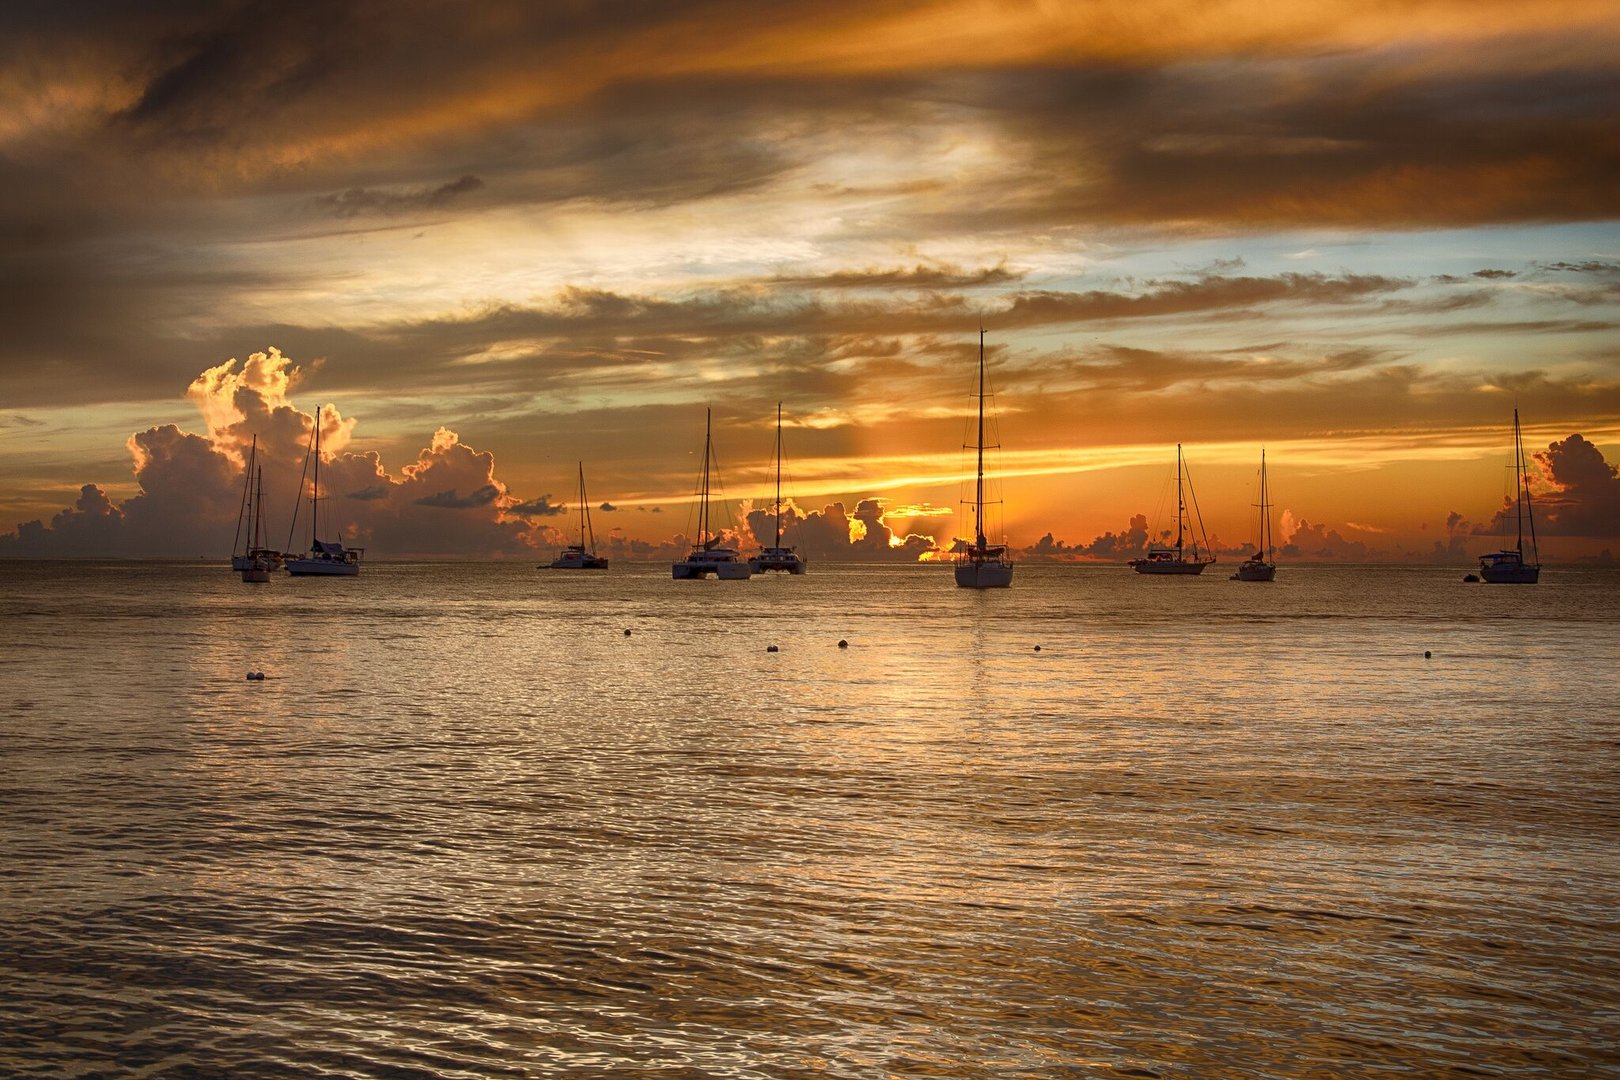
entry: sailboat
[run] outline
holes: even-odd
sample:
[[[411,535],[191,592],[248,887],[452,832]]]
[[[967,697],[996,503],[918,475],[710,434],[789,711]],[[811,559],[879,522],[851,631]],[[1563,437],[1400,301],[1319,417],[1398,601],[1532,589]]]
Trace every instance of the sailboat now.
[[[233,542],[232,570],[240,572],[244,582],[256,583],[269,582],[269,572],[281,566],[281,553],[268,548],[264,543],[267,530],[263,514],[262,466],[257,463],[255,434],[246,465],[242,503],[240,508],[236,537]],[[237,542],[242,542],[242,550],[237,551]]]
[[[311,514],[311,536],[309,553],[304,556],[286,559],[285,565],[289,574],[296,576],[357,576],[363,548],[345,548],[340,540],[325,542],[318,540],[319,474],[321,460],[320,445],[320,409],[315,416],[310,459],[313,463],[312,491],[310,496]]]
[[[1012,581],[1014,565],[1007,553],[1006,544],[990,545],[987,541],[984,522],[984,448],[985,357],[984,352],[985,331],[981,328],[979,345],[977,438],[974,446],[977,456],[976,481],[974,505],[975,538],[971,544],[958,540],[953,549],[956,554],[954,571],[956,586],[966,588],[1010,587]]]
[[[769,571],[785,572],[795,575],[803,575],[807,567],[806,561],[796,553],[796,549],[782,546],[782,509],[781,486],[782,444],[781,403],[778,402],[775,455],[776,463],[775,534],[772,546],[764,548],[759,553],[748,560],[751,572],[758,573]]]
[[[566,546],[549,566],[553,569],[608,569],[609,559],[595,554],[595,542],[589,516],[582,462],[579,462],[579,475],[578,498],[580,509],[580,544]]]
[[[1260,474],[1259,528],[1255,554],[1243,562],[1232,576],[1230,580],[1249,581],[1274,581],[1277,568],[1274,559],[1274,550],[1269,512],[1270,505],[1264,448],[1262,450]]]
[[[1209,546],[1203,529],[1194,494],[1191,489],[1190,477],[1186,476],[1181,444],[1177,443],[1177,494],[1177,532],[1175,545],[1150,544],[1145,557],[1130,560],[1128,564],[1140,574],[1167,575],[1200,575],[1206,566],[1216,562],[1214,555],[1200,555],[1199,543],[1195,540],[1190,546],[1185,543],[1189,522],[1184,492],[1193,496],[1193,507],[1199,526],[1199,533],[1205,553]]]
[[[1514,409],[1513,427],[1515,450],[1515,501],[1517,536],[1515,547],[1484,555],[1480,560],[1480,577],[1486,583],[1516,583],[1533,584],[1538,582],[1540,566],[1535,534],[1526,459],[1524,455],[1518,410]],[[1530,531],[1530,563],[1524,560],[1524,534],[1527,523]]]
[[[699,518],[699,537],[686,558],[672,564],[672,577],[681,580],[704,578],[711,574],[722,580],[748,579],[751,574],[749,563],[741,559],[735,549],[721,546],[721,535],[710,532],[710,492],[712,453],[712,410],[706,410],[705,446],[702,470]]]

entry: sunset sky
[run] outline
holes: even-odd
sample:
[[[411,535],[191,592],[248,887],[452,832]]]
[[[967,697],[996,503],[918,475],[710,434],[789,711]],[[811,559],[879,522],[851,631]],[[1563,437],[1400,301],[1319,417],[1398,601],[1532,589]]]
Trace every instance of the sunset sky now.
[[[972,530],[961,506],[979,327],[987,330],[1005,534],[1025,555],[1122,561],[1168,522],[1176,443],[1184,443],[1205,525],[1223,552],[1248,542],[1261,446],[1291,557],[1466,563],[1498,543],[1491,524],[1511,486],[1511,414],[1522,412],[1546,562],[1574,563],[1620,547],[1620,14],[1614,1],[1032,2],[293,3],[17,3],[0,14],[0,555],[223,555],[232,543],[246,441],[264,445],[274,525],[285,531],[313,413],[325,404],[325,509],[371,557],[532,556],[564,541],[583,459],[599,537],[621,559],[678,553],[690,532],[706,407],[713,407],[719,472],[738,527],[769,504],[775,403],[782,402],[796,538],[815,558],[913,558]]]

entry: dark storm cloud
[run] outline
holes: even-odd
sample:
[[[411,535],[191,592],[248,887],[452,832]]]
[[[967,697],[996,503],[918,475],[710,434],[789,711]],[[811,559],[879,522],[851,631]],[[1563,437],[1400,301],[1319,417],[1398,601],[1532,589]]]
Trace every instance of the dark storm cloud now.
[[[1588,537],[1620,537],[1620,469],[1606,461],[1599,448],[1578,433],[1550,444],[1534,457],[1555,489],[1538,497],[1541,511],[1540,529],[1544,535]],[[1506,507],[1488,529],[1496,534],[1504,533],[1513,511]]]
[[[1608,120],[1620,107],[1620,76],[1607,64],[1550,73],[1536,66],[1521,73],[1516,58],[1504,56],[1500,70],[1412,64],[1413,48],[1305,58],[997,72],[964,91],[1022,147],[1027,168],[1005,183],[991,213],[1009,221],[1211,222],[1280,225],[1419,226],[1606,219],[1620,211],[1620,189],[1610,181],[1620,167],[1620,148]]]

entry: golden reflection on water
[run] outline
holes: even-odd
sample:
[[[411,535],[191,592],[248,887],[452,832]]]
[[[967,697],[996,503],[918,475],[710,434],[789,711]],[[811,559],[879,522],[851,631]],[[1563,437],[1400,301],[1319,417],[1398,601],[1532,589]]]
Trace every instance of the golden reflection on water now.
[[[803,579],[675,584],[662,566],[582,579],[509,567],[375,564],[354,581],[282,580],[251,591],[222,571],[170,566],[8,583],[5,640],[6,839],[0,939],[23,993],[0,1007],[18,1068],[147,1061],[125,1018],[175,1032],[201,1070],[523,1072],[683,1063],[696,1072],[994,1074],[1003,1072],[1306,1075],[1385,1069],[1586,1072],[1612,1063],[1583,1018],[1615,1004],[1616,968],[1602,929],[1620,896],[1613,850],[1615,584],[1605,577],[1509,596],[1413,570],[1371,583],[1347,571],[1291,567],[1270,590],[1027,565],[1006,594],[954,590],[947,568],[817,568]]]

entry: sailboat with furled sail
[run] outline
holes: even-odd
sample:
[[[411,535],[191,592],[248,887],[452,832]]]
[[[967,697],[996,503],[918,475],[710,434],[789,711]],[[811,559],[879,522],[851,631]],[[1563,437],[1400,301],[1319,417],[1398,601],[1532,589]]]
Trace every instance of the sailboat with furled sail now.
[[[1197,575],[1216,561],[1214,556],[1207,554],[1209,548],[1189,476],[1185,469],[1181,444],[1177,443],[1176,501],[1177,506],[1176,539],[1174,545],[1150,544],[1144,557],[1130,560],[1128,564],[1139,574],[1156,575]],[[1192,508],[1198,524],[1199,537],[1188,544],[1187,535],[1192,520],[1188,518],[1186,497],[1192,496]],[[1199,539],[1202,539],[1204,554],[1200,554]]]
[[[579,465],[578,498],[580,510],[580,542],[566,547],[550,565],[550,569],[608,569],[609,559],[596,554],[594,536],[590,521],[582,461]]]
[[[270,581],[270,572],[281,565],[282,554],[264,545],[268,528],[264,518],[262,468],[257,459],[255,434],[246,465],[242,504],[240,508],[236,537],[233,541],[232,569],[241,573],[242,581],[250,583],[264,583]],[[237,544],[243,545],[237,552]]]
[[[956,586],[967,588],[990,588],[1009,587],[1012,581],[1014,565],[1008,554],[1006,544],[990,545],[986,537],[984,516],[985,496],[984,452],[986,448],[984,432],[985,372],[984,338],[985,332],[981,327],[979,347],[976,442],[972,447],[976,452],[976,476],[974,506],[974,539],[971,543],[958,539],[953,547],[956,557],[954,571]]]
[[[357,576],[364,548],[346,548],[340,540],[325,542],[318,539],[319,476],[321,460],[320,442],[321,411],[319,408],[314,419],[311,449],[305,460],[312,464],[312,485],[310,499],[310,547],[307,555],[286,559],[285,566],[289,574],[295,576]],[[296,529],[296,506],[292,528]]]
[[[1519,583],[1536,584],[1539,579],[1539,554],[1536,541],[1526,459],[1524,455],[1518,410],[1515,408],[1513,426],[1514,441],[1515,509],[1517,536],[1515,547],[1482,556],[1480,560],[1480,577],[1486,583]],[[1524,545],[1525,529],[1528,523],[1530,540],[1530,561],[1526,562]]]
[[[1271,531],[1269,492],[1264,448],[1262,451],[1259,476],[1260,500],[1258,505],[1259,515],[1258,534],[1255,553],[1243,562],[1231,576],[1231,580],[1248,581],[1273,581],[1276,573],[1275,554]]]
[[[259,436],[253,436],[253,446],[248,451],[248,469],[241,485],[241,507],[237,514],[237,537],[230,545],[234,553],[230,559],[230,568],[241,573],[241,580],[259,584],[271,580],[271,571],[282,565],[282,554],[263,545],[267,528],[264,518],[264,466],[259,465]],[[241,541],[241,551],[237,552],[237,543]]]
[[[723,546],[722,537],[717,531],[711,531],[710,518],[711,472],[713,463],[712,440],[712,410],[706,410],[705,445],[700,484],[698,539],[685,559],[672,564],[672,578],[679,580],[702,579],[712,574],[721,580],[745,580],[751,576],[751,568],[748,562],[740,558],[736,549]]]
[[[797,552],[795,548],[782,546],[782,509],[781,486],[782,458],[782,417],[781,404],[779,401],[777,414],[775,456],[776,474],[776,494],[774,506],[775,532],[773,543],[748,560],[752,573],[773,572],[784,572],[794,575],[803,575],[807,569],[806,562]]]

